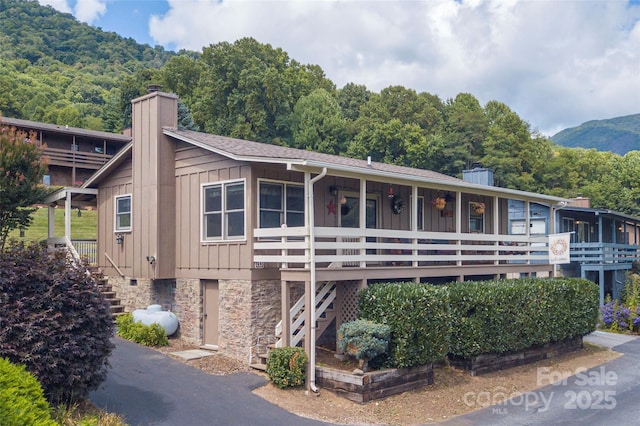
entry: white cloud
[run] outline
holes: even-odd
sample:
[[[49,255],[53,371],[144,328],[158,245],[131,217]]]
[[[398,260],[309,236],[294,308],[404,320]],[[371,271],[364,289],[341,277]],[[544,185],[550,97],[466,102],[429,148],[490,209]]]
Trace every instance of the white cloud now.
[[[303,0],[167,0],[169,7],[167,13],[149,18],[149,31],[155,42],[169,48],[199,50],[206,46],[224,41],[232,43],[241,37],[253,37],[259,41],[282,49],[299,62],[320,65],[328,77],[340,87],[349,82],[364,84],[371,90],[378,91],[390,85],[399,85],[434,94],[446,100],[461,92],[473,93],[483,104],[491,100],[498,100],[508,105],[535,128],[547,134],[590,120],[640,112],[640,5],[631,6],[625,1],[595,0],[540,1],[528,0],[428,0],[421,1]],[[102,13],[105,0],[80,0],[75,8],[79,20],[80,2],[87,17]],[[61,0],[54,3],[69,5]]]
[[[74,14],[78,20],[91,24],[106,12],[106,0],[77,0]],[[121,18],[126,19],[126,16]]]
[[[42,5],[47,5],[51,6],[55,9],[63,13],[72,13],[72,9],[69,5],[67,0],[38,0],[38,2]]]
[[[107,0],[38,0],[39,3],[43,5],[49,5],[63,13],[72,13],[79,21],[91,24],[101,16],[105,14],[107,6],[106,4]]]

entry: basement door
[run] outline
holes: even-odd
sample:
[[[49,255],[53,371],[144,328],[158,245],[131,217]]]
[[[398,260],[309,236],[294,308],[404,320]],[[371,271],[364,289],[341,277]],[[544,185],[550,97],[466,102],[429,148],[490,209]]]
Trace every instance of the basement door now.
[[[209,346],[217,348],[218,344],[219,332],[218,317],[219,319],[219,285],[217,280],[203,280],[204,293],[203,314],[203,329],[203,343],[205,346]]]

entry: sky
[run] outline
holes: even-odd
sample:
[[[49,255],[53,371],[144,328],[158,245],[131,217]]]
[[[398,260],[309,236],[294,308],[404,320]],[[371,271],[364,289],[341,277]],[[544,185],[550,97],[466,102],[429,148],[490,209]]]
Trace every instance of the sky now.
[[[535,130],[547,136],[588,121],[640,113],[640,0],[247,0],[38,0],[66,13],[71,13],[80,21],[153,46],[160,45],[173,52],[182,48],[201,52],[203,47],[222,42],[232,43],[243,37],[253,37],[259,42],[280,48],[299,63],[319,65],[339,89],[348,83],[364,84],[370,91],[379,92],[386,87],[398,85],[439,96],[444,101],[461,93],[471,93],[484,105],[492,99],[506,104]]]

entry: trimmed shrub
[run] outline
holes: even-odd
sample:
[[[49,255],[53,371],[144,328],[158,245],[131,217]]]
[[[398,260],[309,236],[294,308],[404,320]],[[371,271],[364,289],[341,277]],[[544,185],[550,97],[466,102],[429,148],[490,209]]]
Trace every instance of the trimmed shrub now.
[[[40,384],[34,376],[26,370],[25,366],[15,364],[4,358],[0,358],[0,417],[2,426],[15,426],[32,425],[53,426],[57,424],[52,420],[50,407],[44,396],[43,390]]]
[[[373,359],[377,356],[386,353],[389,347],[390,333],[390,327],[387,325],[379,324],[365,320],[356,320],[349,322],[343,323],[340,327],[337,334],[337,344],[339,349],[343,352],[354,357],[359,360],[363,360],[365,366],[368,361]]]
[[[596,284],[585,279],[572,278],[530,279],[454,283],[448,286],[452,318],[452,325],[450,343],[450,353],[457,356],[467,357],[485,353],[501,353],[521,350],[532,346],[555,342],[578,336],[582,336],[594,331],[598,320],[599,290]]]
[[[86,267],[76,265],[62,249],[50,254],[44,245],[35,244],[26,246],[16,244],[0,252],[0,355],[17,364],[24,364],[28,370],[37,377],[44,390],[45,396],[53,405],[69,402],[76,398],[83,398],[106,379],[109,356],[113,346],[110,340],[113,334],[113,323],[108,304],[100,293],[97,283],[87,272]]]
[[[134,321],[132,313],[127,313],[119,316],[116,319],[117,330],[116,334],[125,339],[147,346],[164,346],[168,345],[168,338],[164,329],[160,324],[154,323],[150,325],[146,325],[139,321]]]
[[[300,386],[305,382],[307,364],[308,360],[307,356],[303,349],[298,347],[284,347],[272,349],[269,353],[267,360],[266,371],[269,377],[275,385],[281,388]]]
[[[387,359],[383,366],[401,368],[423,365],[444,359],[448,351],[448,343],[450,320],[448,305],[448,289],[427,284],[403,283],[383,283],[372,285],[360,293],[358,318],[390,326],[391,337]]]

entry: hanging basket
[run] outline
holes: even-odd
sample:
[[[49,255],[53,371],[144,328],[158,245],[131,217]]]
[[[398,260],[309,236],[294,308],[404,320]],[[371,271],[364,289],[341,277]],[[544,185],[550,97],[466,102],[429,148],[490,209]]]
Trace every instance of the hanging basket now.
[[[485,210],[485,205],[486,204],[477,202],[478,203],[474,203],[472,207],[475,214],[484,214]]]
[[[444,209],[446,205],[446,201],[445,198],[441,197],[438,197],[432,200],[432,202],[433,206],[437,209],[439,210],[443,210]]]

